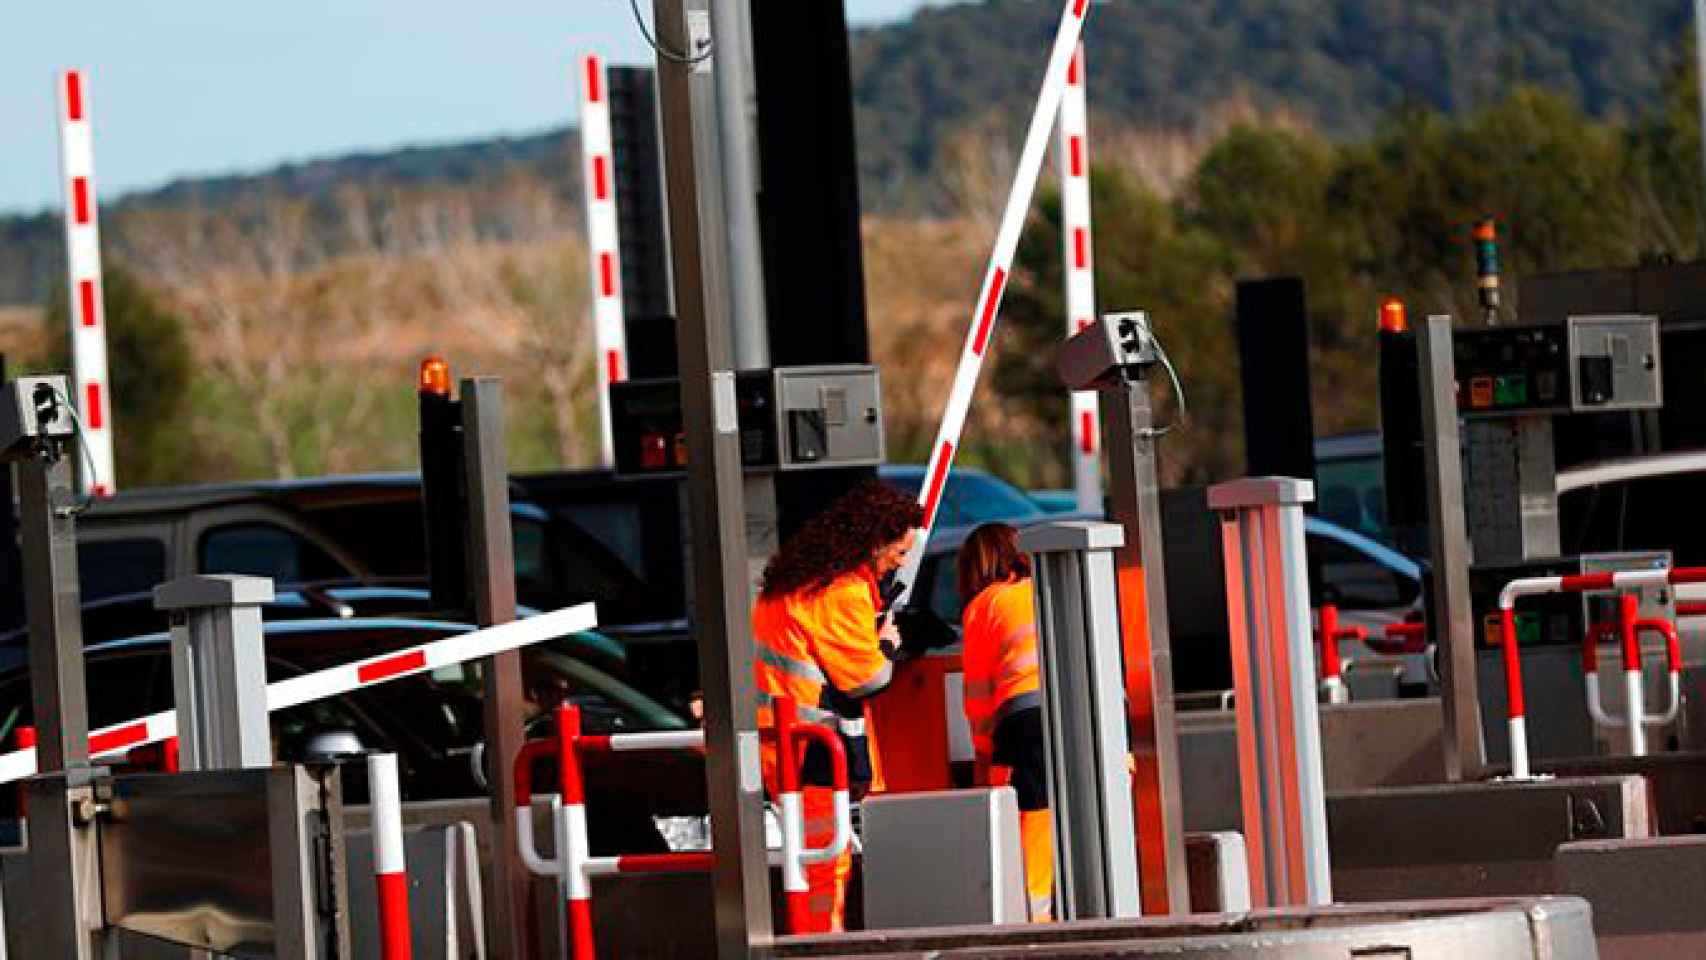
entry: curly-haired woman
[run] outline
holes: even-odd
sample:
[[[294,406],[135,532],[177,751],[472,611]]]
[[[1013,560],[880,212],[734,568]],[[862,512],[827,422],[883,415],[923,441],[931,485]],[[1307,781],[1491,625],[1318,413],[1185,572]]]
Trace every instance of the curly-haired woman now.
[[[915,500],[874,480],[854,488],[789,539],[767,565],[753,617],[760,724],[768,727],[773,698],[786,695],[801,705],[802,718],[839,725],[856,778],[872,789],[881,789],[881,756],[877,736],[866,741],[864,700],[889,684],[899,637],[892,624],[879,624],[880,580],[900,567],[912,547],[923,518]],[[808,866],[812,920],[819,931],[843,928],[846,883],[852,863],[849,851],[832,861]],[[833,834],[833,803],[824,758],[807,756],[804,795],[807,843],[817,847]],[[774,748],[764,750],[765,780],[775,796],[776,768]]]

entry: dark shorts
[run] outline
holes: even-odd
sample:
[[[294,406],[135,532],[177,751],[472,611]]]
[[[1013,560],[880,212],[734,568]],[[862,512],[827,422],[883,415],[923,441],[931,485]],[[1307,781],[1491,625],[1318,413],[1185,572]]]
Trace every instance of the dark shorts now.
[[[1011,768],[1011,785],[1017,794],[1020,811],[1034,811],[1048,808],[1047,769],[1040,707],[1029,707],[1012,713],[1001,720],[995,730],[993,760],[995,764]]]

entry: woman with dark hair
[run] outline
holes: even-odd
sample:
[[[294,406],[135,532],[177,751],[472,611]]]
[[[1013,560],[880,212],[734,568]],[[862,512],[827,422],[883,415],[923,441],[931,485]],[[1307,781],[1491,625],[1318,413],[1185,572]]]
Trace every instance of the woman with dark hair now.
[[[853,489],[790,538],[766,566],[753,617],[760,726],[770,727],[773,698],[785,695],[799,704],[802,719],[836,726],[841,732],[855,780],[872,789],[881,790],[881,758],[875,736],[867,740],[864,700],[882,690],[891,680],[899,638],[893,624],[879,622],[881,580],[902,566],[922,524],[922,509],[910,497],[872,480]],[[817,932],[843,929],[846,882],[852,865],[849,850],[832,861],[808,866],[811,912]],[[804,796],[807,844],[820,847],[834,834],[834,811],[827,764],[807,754]],[[776,793],[776,757],[773,744],[763,747],[764,775],[773,797]]]
[[[1026,881],[1031,919],[1035,922],[1053,919],[1053,825],[1048,805],[1034,599],[1029,557],[1019,550],[1016,528],[995,522],[979,527],[966,539],[957,556],[957,588],[963,604],[962,627],[965,710],[972,729],[981,781],[987,785],[1010,784],[1018,795]]]

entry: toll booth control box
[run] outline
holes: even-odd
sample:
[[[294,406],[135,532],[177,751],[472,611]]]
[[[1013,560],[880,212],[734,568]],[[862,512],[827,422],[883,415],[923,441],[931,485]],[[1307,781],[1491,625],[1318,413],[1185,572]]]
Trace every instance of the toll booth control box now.
[[[885,453],[880,376],[876,367],[867,365],[831,365],[740,371],[735,376],[734,391],[743,468],[752,471],[787,471],[879,465]],[[682,473],[689,463],[678,379],[651,379],[615,383],[610,386],[616,473],[624,477]]]
[[[1657,318],[1637,315],[1573,316],[1560,323],[1458,328],[1453,333],[1459,412],[1474,417],[1582,413],[1656,409],[1663,405]]]

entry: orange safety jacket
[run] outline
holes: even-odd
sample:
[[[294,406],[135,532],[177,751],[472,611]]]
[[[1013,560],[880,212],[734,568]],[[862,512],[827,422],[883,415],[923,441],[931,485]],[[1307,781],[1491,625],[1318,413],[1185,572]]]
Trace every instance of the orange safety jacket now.
[[[862,736],[864,720],[841,723],[833,712],[822,708],[826,685],[855,700],[880,692],[892,680],[893,664],[884,653],[875,625],[880,595],[876,579],[868,567],[843,575],[821,589],[799,591],[778,597],[760,597],[752,613],[756,656],[754,665],[760,728],[770,727],[773,698],[785,695],[797,701],[802,719],[838,726],[846,736]],[[880,760],[872,743],[873,789],[880,789]]]
[[[1018,710],[1041,705],[1033,583],[1029,578],[992,584],[971,600],[962,613],[964,689],[965,708],[978,758],[987,763],[994,754],[994,735],[1001,721]]]

